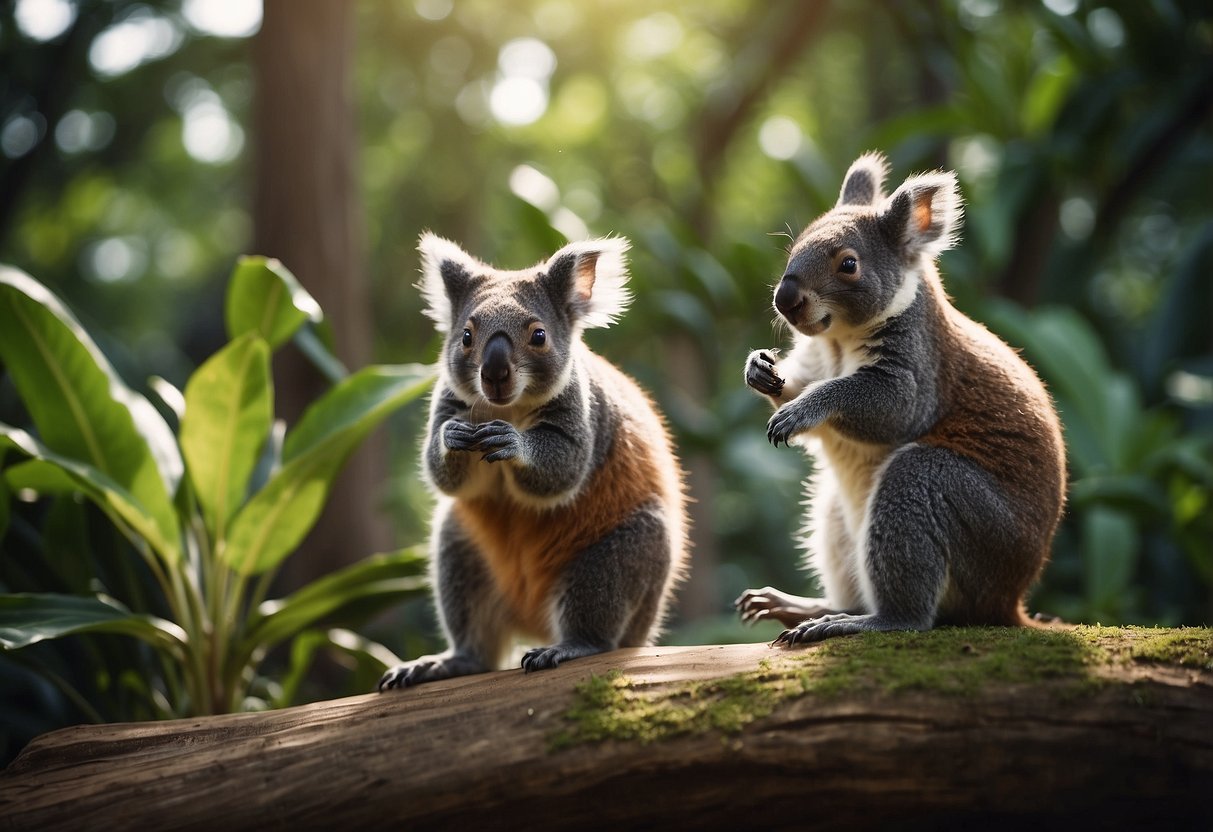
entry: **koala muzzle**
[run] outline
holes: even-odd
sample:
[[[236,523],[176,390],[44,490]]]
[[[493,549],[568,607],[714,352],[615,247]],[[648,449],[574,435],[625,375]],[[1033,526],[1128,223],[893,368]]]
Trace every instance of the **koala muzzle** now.
[[[498,332],[490,338],[485,346],[481,361],[480,376],[482,390],[488,399],[496,403],[509,398],[510,379],[512,374],[511,365],[512,345],[507,335]]]
[[[789,319],[805,305],[806,299],[796,281],[794,275],[787,274],[782,278],[775,294],[774,303],[776,308],[780,314]]]

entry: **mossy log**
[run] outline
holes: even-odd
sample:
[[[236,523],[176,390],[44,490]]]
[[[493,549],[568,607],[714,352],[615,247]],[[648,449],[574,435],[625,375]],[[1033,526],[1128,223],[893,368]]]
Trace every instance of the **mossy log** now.
[[[762,644],[622,650],[533,674],[508,671],[276,711],[154,723],[75,727],[39,737],[0,776],[0,829],[210,830],[283,829],[591,829],[600,828],[805,829],[936,828],[980,823],[982,828],[1213,828],[1213,633],[1207,629],[1165,630],[1081,628],[1058,630],[958,629],[849,638],[791,652]]]

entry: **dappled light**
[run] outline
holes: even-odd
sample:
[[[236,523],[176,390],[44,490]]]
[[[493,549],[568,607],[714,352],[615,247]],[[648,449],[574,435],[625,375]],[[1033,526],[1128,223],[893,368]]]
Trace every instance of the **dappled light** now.
[[[955,306],[1017,349],[1043,379],[1064,423],[1069,498],[1051,558],[1027,606],[1074,623],[1207,624],[1213,615],[1213,17],[1206,3],[1151,4],[1127,0],[913,0],[895,3],[734,0],[415,0],[350,3],[279,0],[20,0],[0,5],[0,263],[18,268],[61,301],[37,307],[64,332],[87,331],[89,349],[64,348],[64,369],[94,352],[114,375],[173,432],[201,367],[260,407],[242,463],[256,487],[285,469],[284,448],[309,405],[358,370],[433,363],[440,350],[418,289],[418,237],[427,229],[506,269],[530,266],[573,240],[626,236],[632,305],[613,328],[589,330],[586,343],[637,379],[669,422],[692,496],[693,562],[663,639],[676,644],[771,640],[778,628],[741,625],[730,604],[745,587],[771,585],[805,596],[820,589],[803,567],[806,458],[767,441],[768,403],[746,388],[742,370],[751,349],[791,346],[771,303],[792,242],[808,223],[835,205],[847,166],[864,151],[881,150],[891,165],[885,190],[920,171],[955,170],[965,206],[959,244],[940,258],[942,281]],[[157,595],[156,529],[114,515],[115,498],[98,510],[46,471],[59,453],[9,367],[0,367],[0,423],[22,433],[20,446],[0,440],[0,592],[98,594],[159,621],[175,613]],[[422,543],[434,503],[418,471],[425,407],[403,407],[369,438],[368,461],[327,494],[334,506],[292,556],[304,572],[279,576],[281,597],[369,554]],[[413,657],[438,648],[432,608],[422,599],[392,606],[385,595],[266,657],[266,675],[224,691],[234,709],[370,690],[386,654]],[[82,687],[103,719],[188,711],[189,699],[134,647],[114,647],[112,677],[86,679],[76,653],[55,644],[28,648],[52,671]],[[222,560],[206,535],[230,544],[212,504],[190,516],[191,493],[157,495],[160,518],[181,517],[182,558]],[[240,340],[229,317],[257,330],[255,302],[229,300],[230,279],[243,254],[266,255],[259,292],[289,335]],[[215,355],[265,370],[258,386]],[[57,693],[44,723],[80,709]],[[33,682],[0,654],[0,679]],[[350,387],[351,401],[392,373]],[[241,505],[259,493],[249,486],[230,497]],[[112,607],[87,611],[111,627]],[[121,487],[151,487],[132,472]]]

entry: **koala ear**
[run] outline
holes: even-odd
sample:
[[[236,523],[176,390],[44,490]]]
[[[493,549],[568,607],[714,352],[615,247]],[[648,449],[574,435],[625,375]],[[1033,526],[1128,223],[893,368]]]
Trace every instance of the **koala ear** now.
[[[900,242],[905,252],[910,255],[926,254],[932,259],[958,242],[963,213],[963,205],[955,173],[950,171],[937,171],[908,178],[890,197],[880,221],[891,239]]]
[[[586,327],[605,327],[610,325],[624,312],[633,298],[626,286],[628,278],[626,254],[631,245],[625,238],[613,237],[571,243],[553,254],[543,267],[553,291],[562,295],[568,304],[572,317]]]
[[[883,197],[882,189],[888,170],[888,163],[881,153],[873,151],[860,156],[850,167],[845,177],[836,208],[846,205],[876,206]]]
[[[424,313],[433,320],[438,332],[445,332],[452,326],[453,302],[463,296],[475,274],[488,268],[485,264],[465,252],[456,244],[427,231],[422,234],[418,247],[421,257],[421,278],[417,285],[426,304]]]

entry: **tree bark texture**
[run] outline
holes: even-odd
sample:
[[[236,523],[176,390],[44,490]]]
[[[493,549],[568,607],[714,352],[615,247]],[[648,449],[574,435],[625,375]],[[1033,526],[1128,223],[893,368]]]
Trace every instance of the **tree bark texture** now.
[[[265,0],[262,26],[252,48],[256,100],[253,110],[254,154],[254,252],[280,259],[318,301],[332,327],[337,355],[353,372],[371,359],[373,330],[369,285],[364,268],[364,244],[357,169],[357,120],[353,86],[354,5],[344,0]],[[335,484],[325,510],[299,554],[287,562],[286,582],[294,587],[390,545],[389,527],[378,508],[378,494],[386,479],[386,438],[379,432],[353,456]],[[328,388],[328,384],[301,353],[288,346],[275,359],[277,412],[293,424],[304,409]]]
[[[1171,667],[1131,667],[1123,681],[1079,697],[1057,697],[1044,685],[995,685],[963,699],[925,693],[793,698],[737,732],[688,734],[653,742],[610,740],[554,750],[550,739],[564,727],[576,684],[616,668],[647,689],[754,670],[783,651],[756,645],[630,649],[580,660],[543,673],[505,671],[272,712],[157,723],[70,728],[37,738],[0,777],[0,829],[213,830],[264,829],[593,829],[598,828],[711,829],[1050,828],[1211,828],[1213,804],[1213,671]]]

